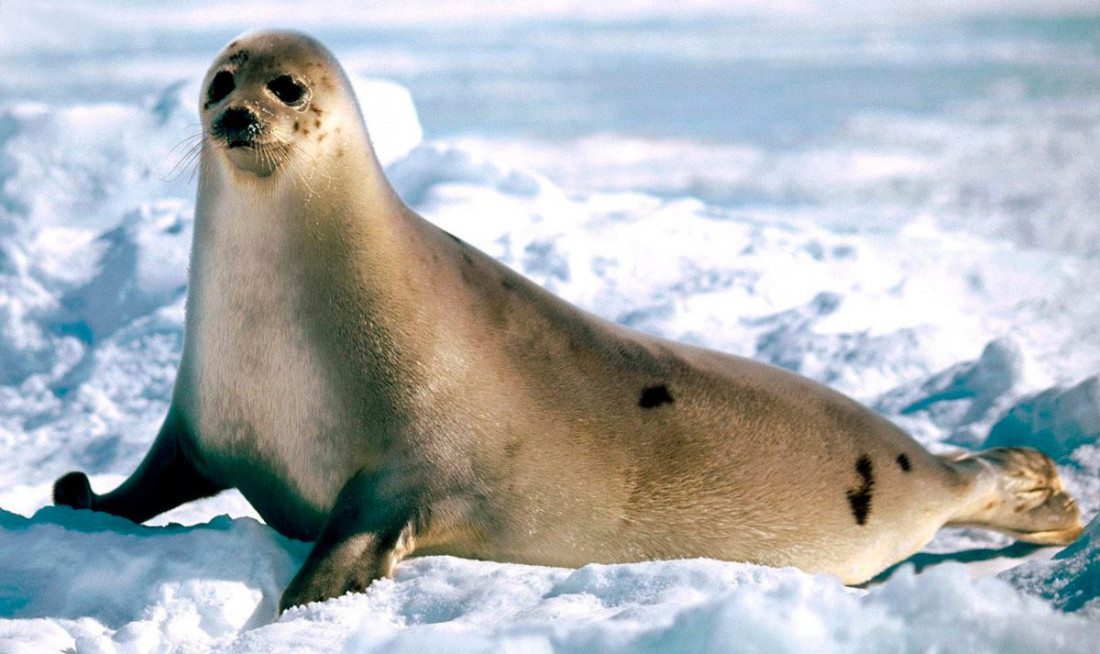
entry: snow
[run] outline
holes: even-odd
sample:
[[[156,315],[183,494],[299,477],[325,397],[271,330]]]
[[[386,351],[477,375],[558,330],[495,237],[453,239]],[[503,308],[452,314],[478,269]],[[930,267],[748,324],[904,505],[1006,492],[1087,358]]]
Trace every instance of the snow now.
[[[867,590],[846,588],[831,578],[807,575],[797,571],[707,560],[664,561],[625,565],[590,565],[573,570],[430,557],[406,561],[393,578],[376,582],[369,591],[291,610],[274,623],[275,599],[307,552],[307,545],[284,539],[252,519],[221,517],[194,527],[141,527],[113,517],[50,507],[30,519],[3,514],[5,553],[0,569],[7,581],[0,596],[0,609],[20,619],[0,621],[0,637],[15,651],[74,648],[82,652],[194,651],[271,652],[330,651],[367,652],[761,652],[848,651],[1091,652],[1100,629],[1095,621],[1064,612],[995,578],[972,580],[963,564],[946,565],[918,575],[904,568],[884,583]],[[1040,565],[1056,571],[1020,577],[1045,596],[1068,597],[1069,608],[1081,607],[1083,597],[1098,597],[1080,555]]]
[[[983,651],[1092,652],[1100,630],[1100,221],[1100,53],[1094,44],[1100,6],[1079,2],[957,3],[861,3],[692,1],[674,16],[660,2],[378,3],[376,7],[194,2],[175,8],[78,0],[44,3],[11,0],[0,6],[0,494],[0,651],[464,652]],[[379,155],[399,193],[422,214],[569,300],[624,325],[782,365],[846,392],[898,423],[933,451],[1010,444],[1037,446],[1052,454],[1090,524],[1079,541],[1066,549],[1013,547],[1005,536],[970,530],[946,530],[923,552],[862,590],[794,570],[701,560],[553,569],[436,557],[409,560],[366,592],[274,615],[278,597],[309,549],[268,529],[234,491],[178,508],[142,527],[108,516],[48,506],[51,482],[67,470],[84,469],[101,492],[118,484],[141,460],[166,410],[180,354],[193,207],[198,84],[214,52],[241,30],[295,24],[331,45],[352,78]]]

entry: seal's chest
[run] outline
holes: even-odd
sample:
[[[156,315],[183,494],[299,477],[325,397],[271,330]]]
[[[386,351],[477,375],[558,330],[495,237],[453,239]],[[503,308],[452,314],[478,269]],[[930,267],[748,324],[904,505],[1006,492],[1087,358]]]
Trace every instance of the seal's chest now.
[[[323,367],[321,354],[310,340],[292,285],[275,272],[235,267],[215,266],[203,271],[199,289],[201,310],[189,324],[194,371],[195,436],[216,474],[229,484],[238,487],[256,504],[251,495],[291,495],[278,499],[296,501],[318,508],[330,506],[339,488],[341,473],[350,458],[337,434],[343,419]],[[315,475],[318,465],[335,473],[330,476]]]

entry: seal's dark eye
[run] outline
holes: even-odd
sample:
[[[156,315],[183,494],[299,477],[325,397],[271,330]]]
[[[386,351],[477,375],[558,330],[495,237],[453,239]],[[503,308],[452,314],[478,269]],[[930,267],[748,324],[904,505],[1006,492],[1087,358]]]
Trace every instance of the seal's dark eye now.
[[[267,88],[280,100],[286,104],[291,105],[299,103],[305,95],[305,87],[288,75],[283,75],[273,79],[267,84]]]
[[[231,93],[235,88],[235,83],[233,75],[228,71],[220,71],[214,77],[208,91],[208,99],[211,103],[215,103],[219,102]]]

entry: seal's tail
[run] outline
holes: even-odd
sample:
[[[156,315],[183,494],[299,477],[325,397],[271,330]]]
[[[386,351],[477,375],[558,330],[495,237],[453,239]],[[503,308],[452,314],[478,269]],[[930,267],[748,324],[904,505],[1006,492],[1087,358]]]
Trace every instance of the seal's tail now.
[[[1025,542],[1047,545],[1063,545],[1071,543],[1083,530],[1079,509],[1074,499],[1066,492],[1052,460],[1044,454],[1031,448],[1003,447],[970,454],[941,456],[964,476],[972,479],[973,500],[947,524],[958,526],[975,526],[997,530]]]

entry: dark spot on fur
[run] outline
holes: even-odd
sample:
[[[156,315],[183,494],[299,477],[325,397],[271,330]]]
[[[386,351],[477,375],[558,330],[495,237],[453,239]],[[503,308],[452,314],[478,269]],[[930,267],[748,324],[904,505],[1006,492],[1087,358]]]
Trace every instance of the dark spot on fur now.
[[[510,458],[514,458],[518,455],[521,448],[522,442],[519,438],[514,438],[505,443],[504,450],[505,455]]]
[[[319,128],[321,127],[321,123],[320,120],[315,120],[314,123],[314,127]]]
[[[501,277],[501,284],[504,289],[513,292],[519,289],[516,281],[506,276]]]
[[[873,486],[873,464],[869,456],[865,455],[861,455],[856,464],[857,473],[862,477],[866,485]]]
[[[468,265],[473,265],[474,261],[470,254],[466,252],[462,252],[461,255],[464,261]]]
[[[654,408],[665,404],[671,404],[675,401],[664,384],[643,389],[639,401],[639,407],[646,409]]]
[[[293,131],[296,132],[300,129],[299,121],[295,121],[293,127]]]
[[[248,50],[241,50],[234,54],[229,57],[228,61],[237,65],[242,65],[247,62],[250,56]]]
[[[314,105],[312,106],[311,107],[311,111],[315,113],[319,116],[323,115],[323,110],[315,105]]]
[[[322,142],[326,137],[328,133],[323,133],[321,134],[320,134],[317,140],[318,143]]]
[[[861,483],[857,489],[848,489],[846,493],[853,515],[858,525],[865,525],[870,512],[874,484],[873,465],[869,456],[861,455],[857,461],[855,466],[857,474],[861,477]]]
[[[898,465],[903,472],[911,472],[911,463],[909,458],[906,454],[902,453],[897,456],[896,461]]]
[[[302,131],[303,134],[308,136],[310,134],[310,130],[307,128],[303,128]]]

